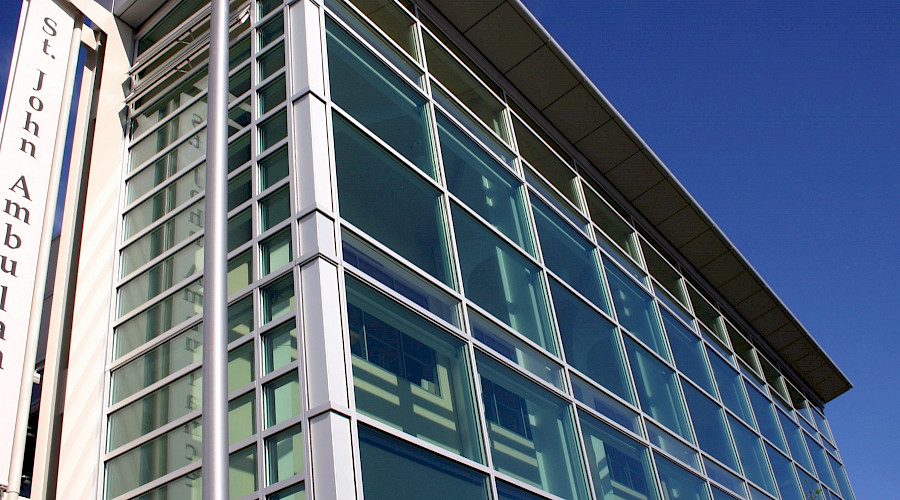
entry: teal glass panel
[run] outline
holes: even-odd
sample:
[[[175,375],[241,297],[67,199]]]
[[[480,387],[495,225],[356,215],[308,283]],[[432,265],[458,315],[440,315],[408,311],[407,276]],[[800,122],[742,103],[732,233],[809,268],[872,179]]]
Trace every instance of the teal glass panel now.
[[[729,417],[729,421],[744,472],[746,477],[773,495],[776,495],[775,485],[766,460],[761,439],[752,431],[733,417]]]
[[[297,336],[296,327],[293,321],[290,321],[266,332],[262,335],[263,355],[263,372],[267,374],[291,363],[297,359]]]
[[[259,114],[263,115],[285,100],[286,92],[286,80],[283,76],[276,79],[259,90],[258,100],[259,104]]]
[[[539,238],[545,263],[554,273],[578,291],[585,297],[608,313],[609,309],[599,267],[598,255],[594,246],[543,203],[535,199],[532,204]]]
[[[451,286],[454,282],[452,274],[439,192],[337,114],[333,114],[334,136],[338,189],[341,216],[439,280]],[[402,224],[402,230],[398,230],[398,224]]]
[[[287,117],[286,112],[283,108],[282,111],[276,113],[260,124],[258,128],[259,140],[259,150],[264,151],[277,143],[287,137]]]
[[[761,433],[774,444],[781,449],[786,451],[785,443],[775,416],[775,409],[766,397],[754,388],[747,386],[747,392]]]
[[[658,499],[657,489],[650,463],[650,456],[647,448],[605,424],[580,411],[579,415],[596,497],[600,500],[639,499],[653,500]]]
[[[662,487],[664,500],[710,500],[706,482],[670,461],[656,454],[654,457],[660,481]]]
[[[566,197],[572,203],[578,206],[578,192],[575,172],[564,162],[529,129],[518,119],[512,119],[517,142],[522,157]]]
[[[610,396],[590,384],[586,381],[574,375],[572,377],[572,384],[573,394],[576,399],[592,408],[603,415],[627,429],[642,436],[643,432],[638,413],[630,409]]]
[[[754,421],[741,378],[739,373],[731,367],[728,363],[711,351],[708,351],[708,358],[713,371],[721,399],[725,406],[745,421],[753,426]]]
[[[513,247],[494,235],[491,231],[454,204],[451,209],[453,218],[463,282],[467,297],[509,326],[552,353],[557,353],[544,286],[539,268]]]
[[[812,457],[819,480],[834,490],[838,489],[830,468],[824,449],[809,436],[808,435],[804,435],[809,451]]]
[[[288,188],[284,187],[268,195],[259,202],[260,220],[260,228],[261,232],[267,231],[291,216],[291,205],[290,192]]]
[[[497,480],[497,488],[498,498],[501,500],[544,500],[545,497],[541,496],[512,485],[508,483]]]
[[[733,494],[729,493],[724,490],[719,488],[714,485],[713,484],[711,488],[712,492],[712,500],[736,500],[736,498]],[[752,500],[756,500],[755,498]]]
[[[700,338],[689,330],[673,316],[664,310],[662,315],[670,346],[678,369],[710,394],[716,394],[704,354],[703,344]]]
[[[292,275],[288,274],[260,290],[262,310],[262,319],[264,324],[278,318],[294,312],[295,308],[295,299]]]
[[[541,489],[567,499],[589,499],[579,445],[575,435],[574,420],[571,405],[509,370],[487,356],[480,353],[476,355],[482,390],[482,396],[490,441],[494,468]]]
[[[195,325],[186,331],[158,346],[137,358],[115,369],[111,374],[110,404],[116,403],[188,365],[201,360],[202,344],[202,336],[200,325]]]
[[[459,301],[412,271],[407,267],[361,240],[348,231],[343,229],[341,236],[342,240],[342,251],[344,263],[352,266],[418,305],[458,328],[463,328],[459,315]]]
[[[437,178],[434,162],[433,141],[430,130],[426,100],[333,21],[326,19],[329,79],[332,100],[411,162],[432,178]]]
[[[270,43],[281,37],[284,33],[284,23],[283,16],[277,15],[257,28],[258,44],[259,47],[265,47]]]
[[[782,500],[805,500],[801,494],[798,486],[797,479],[794,473],[794,469],[789,460],[782,455],[772,446],[766,444],[765,448],[774,473],[775,480]]]
[[[437,85],[431,85],[432,95],[435,103],[443,108],[448,114],[454,118],[493,152],[499,160],[511,169],[516,170],[515,156],[505,144],[493,134],[478,120],[471,115],[463,106],[459,104],[453,99]]]
[[[817,480],[807,473],[795,466],[795,470],[800,480],[799,485],[804,496],[804,500],[811,499],[816,500],[825,499],[825,491],[824,489]]]
[[[280,43],[273,49],[258,57],[258,65],[259,81],[263,81],[283,67],[285,63],[285,48],[283,43]]]
[[[716,403],[688,384],[683,384],[685,396],[690,413],[698,443],[701,449],[735,471],[740,471],[728,431],[723,410]]]
[[[666,366],[646,350],[630,339],[626,339],[625,343],[634,380],[641,405],[643,411],[688,441],[693,441],[678,388],[677,378],[675,372]]]
[[[502,356],[561,390],[565,392],[565,385],[562,367],[548,357],[493,322],[469,309],[469,314],[472,336]]]
[[[614,265],[605,264],[606,273],[617,316],[619,323],[657,353],[665,359],[669,359],[662,330],[657,313],[656,307],[652,298]]]
[[[521,182],[447,119],[439,114],[437,119],[441,148],[441,152],[448,189],[482,217],[490,224],[534,256],[533,240],[528,225]]]
[[[276,151],[265,158],[259,161],[260,190],[264,190],[272,186],[282,179],[288,176],[289,172],[289,159],[287,146]]]
[[[293,260],[292,249],[292,238],[290,226],[272,236],[260,243],[259,253],[261,261],[260,275],[265,276],[289,264]]]
[[[627,401],[633,404],[634,398],[630,386],[617,328],[600,314],[564,287],[551,280],[551,290],[556,313],[560,336],[568,363],[580,371]]]
[[[852,490],[845,470],[837,460],[829,454],[828,457],[831,467],[840,489],[841,495],[844,500],[856,500]]]
[[[809,470],[813,470],[813,466],[809,454],[808,454],[802,432],[799,427],[784,414],[778,411],[779,418],[792,458],[802,466]]]
[[[229,417],[228,422],[229,445],[233,445],[252,436],[256,431],[256,414],[255,393],[252,391],[230,401],[228,405],[228,413]]]
[[[435,454],[361,425],[359,429],[359,451],[362,480],[362,489],[366,498],[375,499],[408,500],[421,500],[425,491],[429,500],[490,500],[490,488],[487,476]]]
[[[476,461],[483,461],[478,428],[475,418],[473,391],[464,343],[444,332],[440,328],[347,274],[346,285],[348,317],[356,404],[358,411],[403,431]]]
[[[831,433],[830,428],[824,416],[820,412],[816,410],[812,410],[813,415],[816,423],[816,426],[820,433],[826,437],[828,441],[834,442],[834,439]]]

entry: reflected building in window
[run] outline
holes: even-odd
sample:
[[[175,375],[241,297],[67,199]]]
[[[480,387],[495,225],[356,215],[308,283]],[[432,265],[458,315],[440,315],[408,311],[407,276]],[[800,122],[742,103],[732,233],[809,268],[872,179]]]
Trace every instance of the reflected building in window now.
[[[396,0],[231,0],[230,5],[228,148],[228,332],[230,497],[261,499],[364,499],[801,500],[818,491],[822,498],[856,500],[824,413],[824,405],[850,388],[850,383],[704,212],[689,204],[683,187],[542,29],[520,1]],[[46,352],[31,492],[44,498],[187,499],[200,497],[205,164],[210,6],[202,0],[116,1],[108,12],[74,0],[95,29],[83,38],[78,121],[89,126],[73,155]]]

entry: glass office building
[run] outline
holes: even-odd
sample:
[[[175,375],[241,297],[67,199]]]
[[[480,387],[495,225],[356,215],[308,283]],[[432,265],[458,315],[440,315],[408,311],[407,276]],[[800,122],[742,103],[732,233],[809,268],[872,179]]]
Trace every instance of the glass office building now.
[[[847,379],[675,178],[517,0],[235,0],[231,2],[228,139],[228,390],[231,499],[404,499],[856,500],[823,411],[826,403],[851,388]],[[48,345],[33,488],[48,497],[157,500],[201,497],[201,366],[209,4],[201,0],[115,2],[104,25],[97,10],[83,10],[97,29],[93,46],[86,40],[79,119],[88,124],[73,158],[54,299],[62,318]]]

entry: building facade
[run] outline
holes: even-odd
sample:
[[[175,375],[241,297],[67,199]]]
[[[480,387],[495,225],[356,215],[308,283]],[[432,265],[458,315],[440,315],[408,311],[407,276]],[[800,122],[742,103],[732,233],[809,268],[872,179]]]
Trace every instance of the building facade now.
[[[231,2],[229,104],[228,368],[231,499],[712,499],[855,500],[822,408],[851,387],[846,378],[654,154],[517,0],[235,0]],[[188,499],[200,496],[202,288],[209,3],[199,0],[129,1],[104,9],[90,1],[71,2],[94,26],[81,37],[85,53],[79,116],[49,328],[32,490],[35,498]]]

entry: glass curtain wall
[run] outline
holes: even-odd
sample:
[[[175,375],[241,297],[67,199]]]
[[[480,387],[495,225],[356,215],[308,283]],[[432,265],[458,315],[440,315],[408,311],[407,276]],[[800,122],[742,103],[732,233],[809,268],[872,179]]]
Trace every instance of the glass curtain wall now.
[[[421,477],[469,491],[472,498],[540,498],[548,494],[563,498],[723,498],[725,490],[746,498],[793,498],[801,483],[790,462],[822,481],[834,498],[848,498],[842,474],[817,475],[819,469],[840,464],[821,413],[807,409],[804,416],[783,404],[792,388],[773,363],[755,363],[761,355],[664,249],[655,247],[633,226],[627,212],[591,179],[582,178],[573,159],[446,34],[411,2],[387,0],[325,0],[330,116],[344,255],[345,287],[362,460],[363,494],[377,499],[397,481],[424,486]],[[803,445],[804,454],[791,458],[777,420],[803,435],[788,440]],[[395,463],[402,472],[386,473],[386,463]]]
[[[571,152],[515,101],[445,32],[410,0],[325,0],[320,26],[325,44],[329,137],[340,234],[348,357],[362,495],[382,499],[396,493],[396,483],[409,485],[409,498],[710,499],[732,494],[748,498],[793,499],[812,482],[836,499],[852,500],[852,492],[824,416],[735,323],[691,273],[632,221],[629,210],[582,172]],[[199,493],[200,373],[207,51],[201,35],[209,26],[206,2],[170,2],[137,34],[136,91],[130,105],[131,138],[124,185],[117,308],[111,348],[105,497],[109,498],[194,498]],[[287,94],[291,50],[284,3],[277,0],[232,2],[229,132],[229,379],[232,497],[304,499],[307,486],[299,332],[296,186]]]

